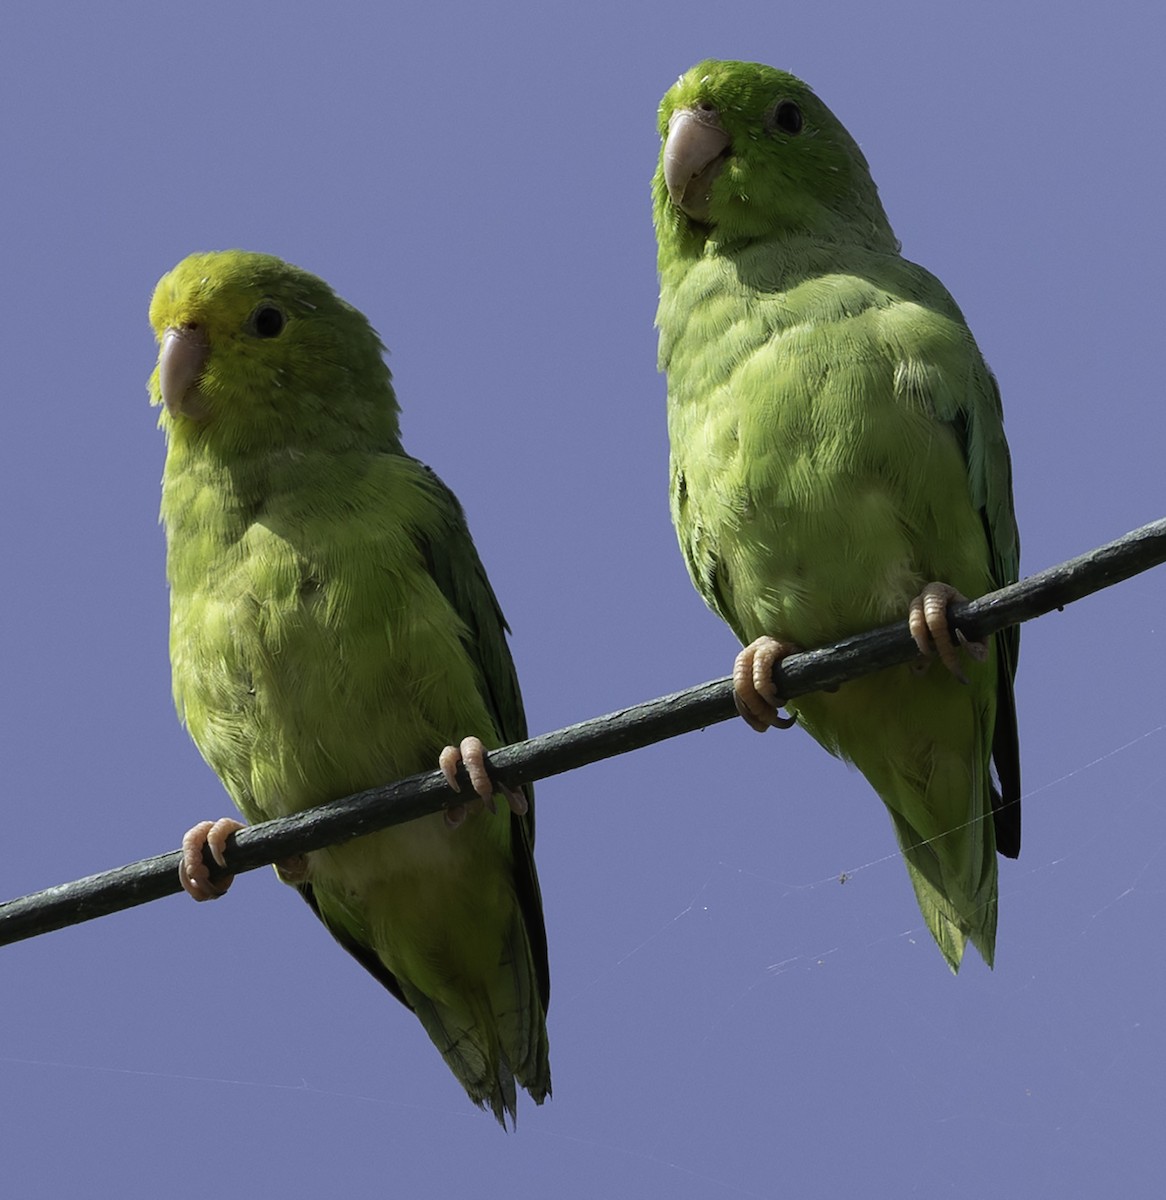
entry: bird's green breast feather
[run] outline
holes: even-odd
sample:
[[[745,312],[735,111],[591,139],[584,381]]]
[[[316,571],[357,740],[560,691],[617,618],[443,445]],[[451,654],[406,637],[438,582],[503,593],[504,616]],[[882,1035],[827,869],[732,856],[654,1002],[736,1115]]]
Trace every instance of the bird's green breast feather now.
[[[488,741],[497,735],[463,638],[464,626],[430,577],[415,538],[441,522],[442,495],[429,487],[412,459],[385,453],[338,464],[306,455],[269,465],[260,500],[249,506],[224,470],[209,462],[168,462],[164,495],[172,599],[171,650],[176,704],[201,751],[249,819],[268,818],[434,766],[440,747],[472,731]]]
[[[992,583],[986,537],[956,427],[970,393],[991,391],[991,378],[954,304],[932,276],[895,256],[867,255],[847,270],[826,268],[812,257],[777,259],[769,252],[709,256],[663,271],[660,308],[661,366],[668,373],[673,516],[690,571],[700,591],[746,641],[766,632],[812,646],[897,616],[924,582],[941,577],[973,596]]]

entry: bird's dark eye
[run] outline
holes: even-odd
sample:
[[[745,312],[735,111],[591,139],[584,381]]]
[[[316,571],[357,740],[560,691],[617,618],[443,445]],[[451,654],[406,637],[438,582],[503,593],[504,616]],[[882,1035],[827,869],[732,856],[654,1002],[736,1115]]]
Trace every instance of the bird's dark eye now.
[[[777,105],[773,113],[772,122],[773,126],[785,133],[792,135],[799,133],[803,126],[803,116],[800,108],[794,101],[784,100]]]
[[[280,308],[270,303],[263,303],[255,310],[249,321],[250,328],[258,337],[266,339],[278,337],[286,325],[286,317]]]

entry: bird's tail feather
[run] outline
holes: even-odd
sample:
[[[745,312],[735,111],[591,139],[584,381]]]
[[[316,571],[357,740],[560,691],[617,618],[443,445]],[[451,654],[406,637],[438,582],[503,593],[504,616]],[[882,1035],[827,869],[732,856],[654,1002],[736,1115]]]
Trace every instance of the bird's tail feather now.
[[[929,930],[952,970],[958,973],[967,940],[975,946],[989,967],[993,966],[997,911],[994,848],[992,849],[991,878],[968,894],[954,884],[946,881],[941,856],[935,852],[935,843],[922,840],[911,826],[892,810],[892,819],[919,907]]]
[[[934,771],[927,790],[938,795],[951,794],[950,789],[969,797],[965,805],[945,806],[928,804],[928,795],[911,794],[906,805],[898,795],[884,795],[922,915],[934,939],[954,973],[959,970],[966,942],[970,940],[990,968],[993,964],[997,918],[997,867],[989,781],[984,768],[975,764],[968,778],[967,761],[962,759],[948,778],[943,770]],[[949,814],[962,810],[961,819],[945,828],[935,815],[945,808]],[[979,764],[984,756],[976,754],[972,762]],[[917,818],[924,812],[932,819],[922,821]]]
[[[404,979],[399,980],[407,1000],[453,1073],[476,1104],[491,1111],[504,1128],[516,1122],[517,1084],[525,1088],[538,1105],[551,1093],[548,1038],[536,971],[522,918],[516,913],[506,940],[500,968],[489,986],[465,988],[455,1004],[429,996]]]

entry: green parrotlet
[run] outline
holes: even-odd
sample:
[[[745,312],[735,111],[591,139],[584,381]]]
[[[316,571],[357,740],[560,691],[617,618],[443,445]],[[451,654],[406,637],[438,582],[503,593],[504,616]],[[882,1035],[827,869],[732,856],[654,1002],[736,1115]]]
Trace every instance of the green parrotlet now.
[[[952,640],[946,616],[951,600],[984,593],[1017,579],[1019,548],[999,390],[955,302],[934,275],[902,257],[862,152],[838,120],[805,83],[785,72],[760,64],[709,60],[692,67],[665,95],[658,114],[662,147],[653,187],[659,278],[659,365],[667,376],[672,516],[694,586],[746,646],[733,667],[738,708],[755,729],[789,725],[783,706],[827,749],[857,766],[886,803],[924,919],[952,970],[958,970],[968,939],[992,965],[997,921],[997,852],[1015,858],[1020,848],[1020,769],[1013,682],[1019,648],[1015,627],[981,644]],[[907,616],[922,659],[784,705],[773,670],[790,651],[818,646]]]
[[[545,1015],[549,993],[546,938],[535,866],[533,794],[494,787],[483,749],[526,737],[525,718],[504,620],[456,499],[434,473],[402,449],[398,408],[381,342],[365,317],[314,276],[269,255],[232,251],[192,255],[159,280],[149,314],[161,350],[149,387],[167,442],[162,504],[171,599],[171,655],[175,703],[198,748],[248,821],[292,813],[441,764],[451,783],[463,756],[478,796],[465,805],[277,865],[341,945],[417,1016],[472,1100],[505,1124],[516,1112],[516,1081],[539,1103],[551,1092]],[[184,839],[183,886],[199,900],[221,895],[229,881],[211,882],[201,856],[206,844],[221,864],[226,840],[240,824],[230,818],[196,825]]]

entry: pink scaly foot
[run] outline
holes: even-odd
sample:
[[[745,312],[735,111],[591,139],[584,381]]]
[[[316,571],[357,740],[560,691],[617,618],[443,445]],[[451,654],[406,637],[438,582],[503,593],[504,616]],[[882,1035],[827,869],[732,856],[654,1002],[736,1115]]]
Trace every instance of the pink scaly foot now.
[[[949,605],[955,602],[965,602],[967,598],[950,585],[943,582],[931,582],[911,601],[908,617],[909,630],[923,657],[928,660],[936,655],[956,679],[965,684],[969,682],[960,666],[959,652],[962,647],[974,661],[983,662],[988,658],[988,644],[982,641],[971,642],[958,630],[954,640],[951,634],[947,613]]]
[[[739,713],[756,732],[764,732],[770,728],[786,729],[796,723],[796,716],[782,716],[778,711],[786,702],[778,694],[774,679],[774,670],[783,659],[799,650],[795,643],[779,641],[771,637],[762,636],[740,651],[735,661],[733,671],[734,700]]]
[[[221,866],[225,866],[225,847],[230,835],[244,828],[244,824],[232,818],[222,818],[217,821],[203,821],[191,828],[184,836],[182,842],[182,858],[179,865],[179,875],[183,889],[194,899],[199,902],[221,898],[231,886],[234,876],[230,875],[212,881],[203,858],[203,848],[209,846],[213,859]]]
[[[490,778],[486,748],[477,737],[467,737],[457,746],[445,746],[439,757],[439,766],[451,789],[459,793],[461,789],[457,777],[457,766],[463,762],[477,798],[465,804],[457,805],[445,810],[444,819],[449,829],[457,828],[471,813],[480,811],[483,806],[493,813],[497,812],[493,795],[499,790],[505,795],[511,811],[519,815],[526,814],[528,807],[523,791],[496,784]]]
[[[211,881],[203,856],[204,847],[209,847],[214,861],[224,867],[227,841],[232,834],[247,827],[233,818],[222,818],[217,821],[204,821],[191,828],[183,837],[179,875],[183,889],[196,901],[215,900],[226,894],[234,880],[234,874]],[[283,882],[294,885],[305,881],[308,876],[308,860],[305,854],[282,860],[275,865],[278,876]]]

